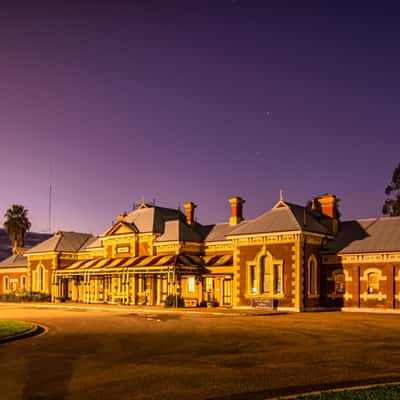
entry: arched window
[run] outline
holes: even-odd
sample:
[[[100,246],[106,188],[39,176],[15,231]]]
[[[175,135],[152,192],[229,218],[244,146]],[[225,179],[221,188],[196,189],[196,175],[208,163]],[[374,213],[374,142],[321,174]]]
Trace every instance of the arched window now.
[[[308,264],[308,293],[314,295],[318,294],[318,266],[316,258],[312,255],[309,259]]]
[[[261,265],[261,281],[262,285],[261,289],[261,293],[273,293],[273,274],[272,265],[269,258],[266,256],[262,258]]]
[[[368,289],[368,293],[378,293],[379,289],[379,274],[375,272],[371,272],[367,274]]]
[[[8,276],[5,276],[3,280],[3,284],[4,292],[8,292],[9,290],[9,280]]]
[[[274,295],[283,293],[283,261],[274,259],[271,253],[263,249],[253,262],[247,262],[247,286],[248,294],[256,295],[259,294]]]
[[[43,292],[44,290],[44,268],[43,266],[39,266],[38,269],[38,288],[40,292]]]

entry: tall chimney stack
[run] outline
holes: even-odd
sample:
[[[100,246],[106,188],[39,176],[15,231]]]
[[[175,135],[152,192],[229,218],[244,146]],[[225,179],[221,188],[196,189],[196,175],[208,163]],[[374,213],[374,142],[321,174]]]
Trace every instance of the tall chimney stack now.
[[[331,230],[335,233],[337,233],[338,229],[338,216],[337,205],[339,201],[335,195],[333,194],[325,194],[318,198],[318,202],[320,203],[321,207],[321,211],[323,215],[330,218],[331,220]]]
[[[232,225],[236,225],[244,219],[243,216],[243,204],[246,202],[240,197],[233,197],[228,200],[231,206],[231,216],[229,220],[229,224]]]
[[[183,205],[186,211],[186,221],[188,225],[193,225],[194,221],[194,211],[197,206],[197,205],[192,202],[188,202]]]

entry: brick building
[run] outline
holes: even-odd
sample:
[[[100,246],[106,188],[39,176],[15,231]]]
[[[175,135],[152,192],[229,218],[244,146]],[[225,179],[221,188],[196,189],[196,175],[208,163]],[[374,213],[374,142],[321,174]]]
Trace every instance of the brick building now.
[[[26,251],[24,255],[15,255],[0,263],[0,294],[18,289],[51,294],[52,298],[64,297],[71,301],[90,303],[116,303],[142,305],[163,305],[168,295],[183,297],[186,306],[215,305],[234,307],[272,307],[283,310],[310,311],[331,308],[341,308],[355,310],[400,310],[400,217],[379,218],[340,222],[337,215],[337,198],[333,195],[323,195],[308,208],[284,201],[282,197],[271,209],[252,220],[243,220],[243,200],[239,197],[230,198],[231,213],[225,224],[203,225],[194,219],[196,205],[191,202],[184,204],[185,214],[178,210],[160,207],[143,203],[128,215],[120,215],[116,223],[97,238],[89,234],[59,231],[53,236]],[[16,286],[10,284],[10,278],[18,281]]]

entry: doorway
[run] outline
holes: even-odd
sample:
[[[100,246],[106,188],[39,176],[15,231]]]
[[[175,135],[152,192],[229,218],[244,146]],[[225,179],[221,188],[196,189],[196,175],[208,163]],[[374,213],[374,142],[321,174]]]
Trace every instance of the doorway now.
[[[232,299],[232,280],[230,279],[224,279],[223,284],[223,304],[226,305],[231,305]]]

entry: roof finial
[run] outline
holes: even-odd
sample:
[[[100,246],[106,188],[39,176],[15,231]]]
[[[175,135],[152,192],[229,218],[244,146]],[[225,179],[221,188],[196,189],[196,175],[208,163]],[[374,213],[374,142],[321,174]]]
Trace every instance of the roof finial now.
[[[142,195],[141,198],[141,205],[143,206],[145,203],[144,195]]]
[[[280,190],[280,196],[279,201],[283,202],[283,192],[281,188]]]

